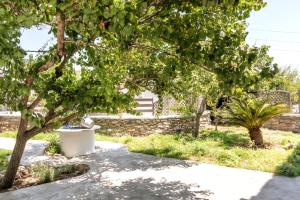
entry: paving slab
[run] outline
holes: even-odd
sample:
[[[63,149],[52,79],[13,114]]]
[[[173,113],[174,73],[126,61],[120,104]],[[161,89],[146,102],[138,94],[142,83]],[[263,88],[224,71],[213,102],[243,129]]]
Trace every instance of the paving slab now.
[[[300,177],[294,178],[275,176],[271,173],[240,169],[166,158],[161,158],[149,155],[128,152],[127,147],[121,144],[106,142],[96,142],[96,152],[90,155],[69,159],[58,159],[62,163],[87,163],[91,168],[88,173],[80,176],[41,185],[26,188],[10,192],[0,193],[0,199],[11,200],[25,199],[40,200],[48,199],[52,200],[63,199],[87,199],[112,200],[116,199],[157,200],[163,199],[182,200],[194,199],[205,200],[296,200],[300,199]],[[22,162],[26,163],[44,160],[54,162],[56,158],[44,157],[39,148],[44,149],[46,142],[35,142],[29,141],[30,148],[39,149],[38,153],[24,154]],[[10,139],[10,141],[0,138],[0,148],[7,147],[9,142],[13,144],[14,140]]]

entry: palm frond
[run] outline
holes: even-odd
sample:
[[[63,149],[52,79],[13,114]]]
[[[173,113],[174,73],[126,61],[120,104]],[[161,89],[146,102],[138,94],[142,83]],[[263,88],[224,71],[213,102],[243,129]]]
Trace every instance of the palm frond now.
[[[290,110],[283,104],[270,104],[268,101],[256,99],[235,99],[229,104],[229,108],[226,115],[225,115],[231,124],[242,126],[248,128],[258,127],[262,127],[264,123],[265,123],[272,118],[282,114],[283,113],[287,112]]]

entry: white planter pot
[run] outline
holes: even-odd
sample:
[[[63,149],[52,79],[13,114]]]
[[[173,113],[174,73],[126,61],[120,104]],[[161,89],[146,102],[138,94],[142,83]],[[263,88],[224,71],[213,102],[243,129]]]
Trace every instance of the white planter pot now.
[[[89,154],[95,152],[95,135],[94,137],[95,130],[99,127],[95,126],[93,128],[89,129],[69,129],[61,128],[57,130],[59,133],[60,139],[60,143],[62,150],[67,157],[72,157]]]

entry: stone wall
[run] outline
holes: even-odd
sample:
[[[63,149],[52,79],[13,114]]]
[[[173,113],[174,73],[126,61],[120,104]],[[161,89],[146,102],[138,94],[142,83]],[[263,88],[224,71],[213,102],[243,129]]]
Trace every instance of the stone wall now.
[[[101,117],[92,117],[96,124],[101,126],[101,131],[109,131],[119,134],[126,134],[138,136],[144,135],[148,135],[154,133],[174,133],[179,131],[184,132],[192,132],[194,125],[194,119],[187,117],[172,117],[150,118],[144,118],[138,117],[132,118],[128,118],[110,117],[105,116]],[[276,117],[267,122],[263,127],[266,128],[276,130],[292,131],[300,134],[300,114],[284,114],[284,115]],[[18,116],[10,116],[8,115],[4,116],[0,115],[0,132],[17,130],[18,125],[20,117]],[[200,122],[202,128],[210,124],[209,115],[205,115],[201,118]]]
[[[277,130],[290,131],[298,133],[300,133],[300,114],[285,114],[280,116],[279,116],[272,119],[265,124],[264,127],[270,129]]]
[[[10,131],[17,130],[17,128],[19,124],[20,117],[18,116],[11,115],[13,116],[7,115],[0,115],[0,133],[6,131]]]
[[[188,117],[171,117],[149,118],[114,118],[92,117],[96,124],[101,126],[100,131],[111,132],[120,135],[126,134],[134,136],[143,136],[155,133],[170,133],[183,132],[185,133],[192,132],[195,123],[194,118]],[[209,115],[204,115],[200,120],[200,124],[202,128],[210,124],[210,120]]]
[[[92,117],[96,124],[101,126],[101,131],[107,131],[112,132],[118,134],[126,134],[136,136],[148,135],[154,133],[164,133],[187,132],[192,132],[194,125],[194,118],[188,117],[173,117],[147,118],[139,117],[121,118],[116,116],[112,117],[106,116],[102,116],[100,117]],[[11,116],[8,115],[4,116],[0,116],[0,132],[17,130],[18,125],[20,117],[18,116]],[[205,114],[200,120],[200,124],[202,128],[210,124],[209,114]]]

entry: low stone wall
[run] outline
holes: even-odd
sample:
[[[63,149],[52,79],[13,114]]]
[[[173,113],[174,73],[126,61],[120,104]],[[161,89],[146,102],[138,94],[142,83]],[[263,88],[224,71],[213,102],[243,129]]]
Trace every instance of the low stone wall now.
[[[91,118],[96,122],[94,123],[101,126],[100,131],[111,132],[119,135],[126,134],[135,136],[139,136],[148,135],[154,133],[163,133],[190,132],[193,130],[195,122],[193,117],[163,117],[157,118],[141,117],[137,117],[121,118],[117,116],[101,116],[97,117],[93,116]],[[2,116],[0,114],[0,132],[17,130],[18,124],[19,124],[20,116],[8,116],[10,115]],[[203,128],[210,124],[209,114],[201,116],[200,123],[200,127]]]
[[[173,133],[181,131],[182,132],[192,132],[194,125],[194,118],[186,117],[172,117],[150,118],[143,118],[137,117],[133,118],[129,118],[109,117],[102,116],[100,117],[92,117],[96,124],[101,126],[101,131],[107,131],[119,134],[127,134],[137,136],[148,135],[154,133]],[[300,134],[300,114],[284,114],[284,115],[276,117],[267,122],[263,127],[266,128],[275,130],[292,131]],[[0,115],[0,132],[17,130],[20,118],[19,116]],[[204,115],[200,120],[200,124],[202,128],[210,124],[210,120],[209,115]]]
[[[276,130],[290,131],[298,133],[300,133],[300,114],[285,114],[280,116],[279,116],[272,119],[265,124],[264,127],[265,128]]]
[[[12,115],[13,116],[7,115],[0,115],[0,133],[6,131],[10,131],[17,130],[19,124],[20,118],[20,116],[16,116]]]
[[[115,134],[120,135],[126,134],[134,136],[143,136],[155,133],[171,133],[182,132],[186,133],[188,132],[192,132],[195,123],[194,118],[188,117],[178,117],[144,118],[114,118],[92,117],[96,124],[101,126],[100,132],[101,131],[111,132]],[[210,120],[209,115],[204,115],[200,120],[200,124],[202,128],[210,124]]]

